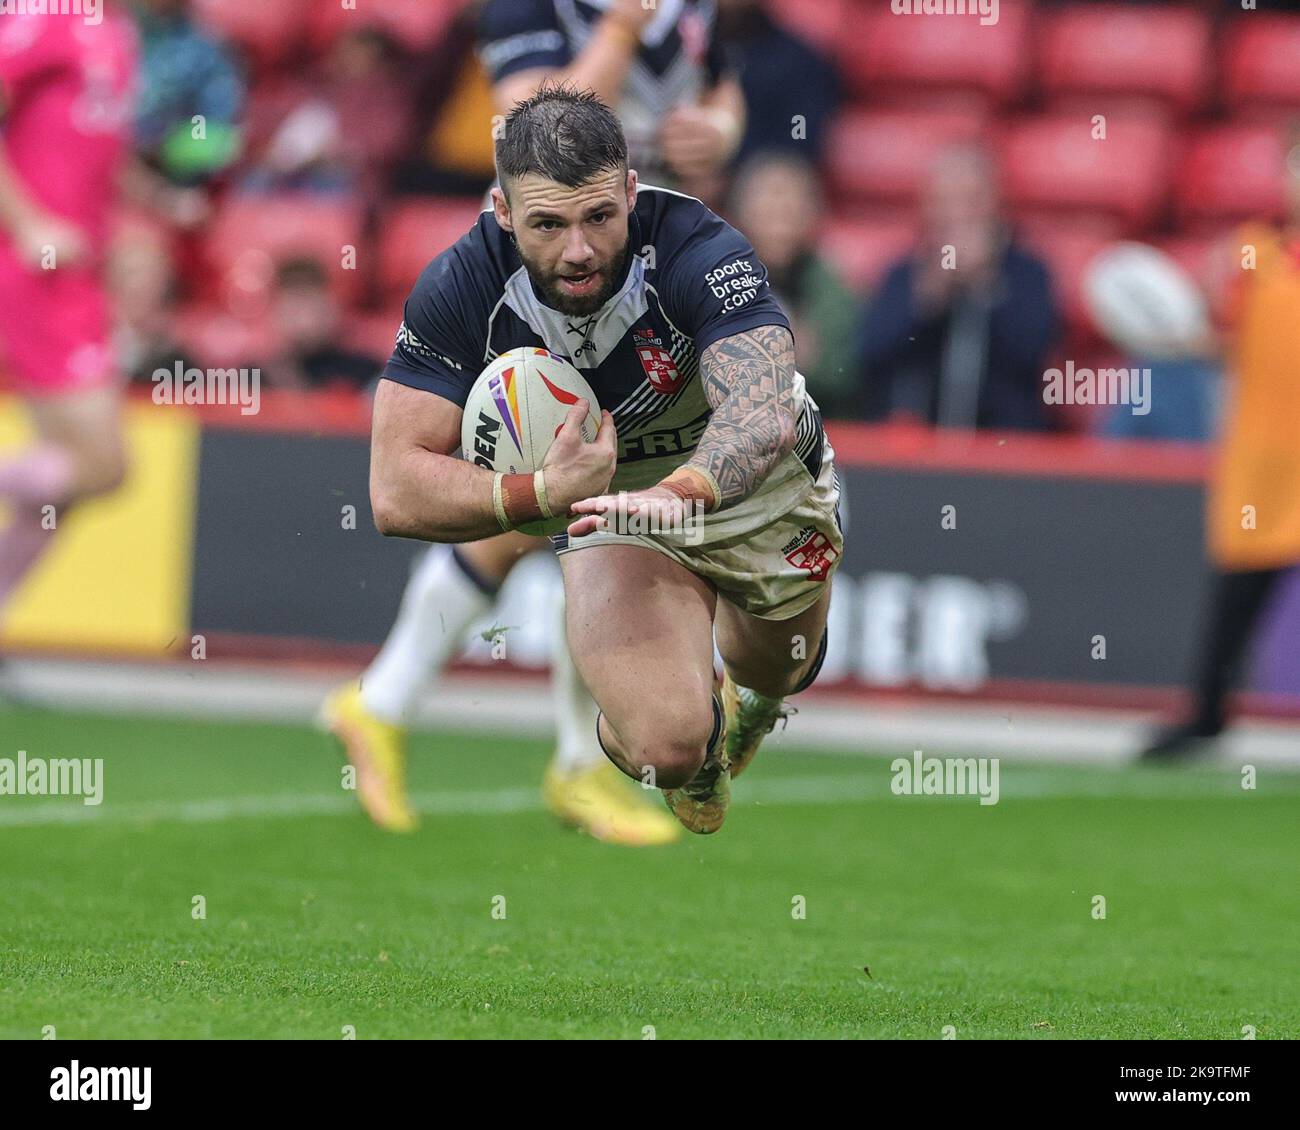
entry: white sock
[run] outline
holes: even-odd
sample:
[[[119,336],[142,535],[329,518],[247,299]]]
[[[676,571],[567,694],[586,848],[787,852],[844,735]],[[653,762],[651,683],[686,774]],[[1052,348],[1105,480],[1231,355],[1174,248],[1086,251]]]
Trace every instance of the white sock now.
[[[557,741],[553,764],[562,773],[597,767],[607,761],[596,739],[596,722],[598,707],[576,669],[567,643],[564,600],[556,601],[558,611],[553,638],[552,665],[552,688],[555,713]]]
[[[441,671],[460,646],[467,627],[492,607],[495,598],[486,594],[462,569],[449,545],[434,545],[424,554],[408,581],[397,618],[378,656],[362,676],[361,698],[366,709],[390,724],[405,725],[418,696],[430,677]]]

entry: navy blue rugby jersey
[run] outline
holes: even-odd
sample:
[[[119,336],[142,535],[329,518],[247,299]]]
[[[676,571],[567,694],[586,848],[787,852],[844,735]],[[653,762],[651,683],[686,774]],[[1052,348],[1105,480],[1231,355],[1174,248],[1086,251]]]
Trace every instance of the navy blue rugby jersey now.
[[[630,163],[648,180],[668,179],[656,141],[659,123],[676,104],[694,104],[721,79],[728,66],[717,32],[716,0],[658,0],[657,13],[643,29],[640,47],[631,64],[615,109],[628,139]],[[478,53],[493,84],[516,73],[541,68],[554,72],[570,64],[585,46],[611,0],[488,0],[478,24]]]
[[[586,377],[602,408],[612,412],[618,436],[618,462],[610,491],[645,489],[688,461],[712,415],[699,374],[700,353],[720,339],[772,324],[789,328],[789,320],[768,287],[766,270],[746,238],[696,199],[659,188],[640,186],[635,208],[629,215],[630,250],[617,291],[594,315],[568,316],[541,302],[509,236],[487,210],[469,232],[425,267],[406,303],[396,345],[383,377],[445,398],[462,407],[480,372],[499,354],[517,347],[542,347],[569,361]],[[794,393],[797,421],[797,444],[749,499],[709,516],[710,542],[762,528],[804,499],[830,456],[817,406],[796,374]]]

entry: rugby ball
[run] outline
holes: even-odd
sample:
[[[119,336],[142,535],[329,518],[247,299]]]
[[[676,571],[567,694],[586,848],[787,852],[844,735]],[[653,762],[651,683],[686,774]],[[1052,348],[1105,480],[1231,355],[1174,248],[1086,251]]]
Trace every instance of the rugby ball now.
[[[581,429],[584,441],[594,443],[600,424],[599,405],[593,389],[575,367],[542,347],[519,347],[501,354],[479,374],[464,407],[462,423],[462,457],[481,467],[510,474],[532,472],[540,468],[573,403],[585,397],[590,407]],[[554,519],[528,523],[518,529],[529,534],[561,533],[574,518],[558,514]]]
[[[1121,242],[1106,248],[1090,262],[1084,273],[1082,291],[1086,307],[1097,328],[1109,341],[1139,358],[1175,358],[1200,354],[1210,327],[1206,301],[1195,281],[1175,260],[1152,246],[1134,242]]]

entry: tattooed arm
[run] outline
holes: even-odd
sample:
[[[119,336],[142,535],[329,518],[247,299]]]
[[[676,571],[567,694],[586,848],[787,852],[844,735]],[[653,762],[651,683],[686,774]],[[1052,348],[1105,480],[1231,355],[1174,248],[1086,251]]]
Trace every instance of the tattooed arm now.
[[[691,459],[655,486],[642,490],[580,500],[570,507],[571,514],[580,516],[568,526],[569,537],[580,537],[598,530],[615,529],[631,515],[652,511],[667,530],[683,523],[691,507],[698,505],[709,511],[730,507],[750,496],[796,442],[796,420],[793,399],[795,367],[793,338],[786,328],[772,324],[717,340],[701,356],[701,374],[707,399],[714,411]]]
[[[695,451],[684,467],[702,470],[719,485],[722,509],[734,505],[753,494],[776,465],[795,445],[796,421],[793,394],[795,367],[794,342],[788,329],[774,324],[724,338],[707,348],[701,358],[701,375],[706,397],[714,411]]]

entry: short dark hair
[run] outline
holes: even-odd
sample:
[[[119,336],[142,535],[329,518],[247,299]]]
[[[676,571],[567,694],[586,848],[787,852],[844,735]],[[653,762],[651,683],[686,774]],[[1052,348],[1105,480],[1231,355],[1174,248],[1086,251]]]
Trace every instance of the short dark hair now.
[[[514,106],[494,147],[498,177],[502,183],[534,173],[572,188],[585,183],[602,170],[619,168],[626,174],[628,167],[627,143],[618,117],[594,92],[569,85],[543,82],[535,94]]]

